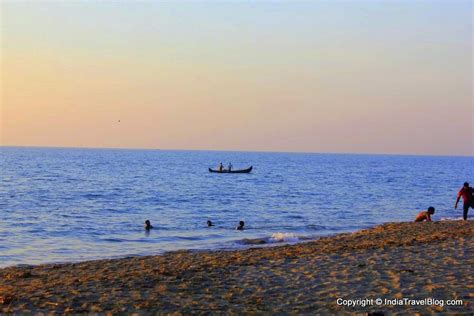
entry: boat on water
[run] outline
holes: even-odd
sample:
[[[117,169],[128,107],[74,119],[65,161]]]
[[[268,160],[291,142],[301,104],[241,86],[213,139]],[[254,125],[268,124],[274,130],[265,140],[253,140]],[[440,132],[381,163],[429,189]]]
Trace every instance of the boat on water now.
[[[253,166],[248,167],[250,168],[237,170],[232,170],[230,171],[225,169],[221,171],[217,170],[216,170],[209,168],[209,172],[214,173],[250,173],[252,171],[253,167]]]

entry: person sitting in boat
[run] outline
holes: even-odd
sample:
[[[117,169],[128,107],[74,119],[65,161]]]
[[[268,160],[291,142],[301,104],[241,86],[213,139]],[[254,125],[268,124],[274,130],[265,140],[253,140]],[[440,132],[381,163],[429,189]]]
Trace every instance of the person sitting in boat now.
[[[229,161],[228,167],[228,171],[231,172],[232,168],[233,167],[231,163]]]
[[[213,221],[208,220],[207,222],[207,226],[210,227],[215,225],[211,222]]]
[[[244,230],[244,221],[240,221],[238,227],[237,225],[236,230]]]
[[[435,208],[431,206],[430,206],[427,211],[420,212],[417,216],[415,220],[415,222],[421,222],[425,221],[429,222],[433,221],[431,219],[431,214],[432,216],[435,212]]]
[[[148,230],[155,228],[151,225],[151,224],[150,220],[146,220],[145,223],[145,229]]]
[[[223,172],[224,167],[222,163],[222,161],[219,166],[219,172]]]

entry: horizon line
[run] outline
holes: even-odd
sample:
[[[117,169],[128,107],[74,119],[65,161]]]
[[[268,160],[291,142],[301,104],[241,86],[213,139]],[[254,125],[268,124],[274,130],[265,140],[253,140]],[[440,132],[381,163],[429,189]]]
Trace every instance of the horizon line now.
[[[132,147],[102,147],[80,146],[49,146],[27,145],[6,145],[0,144],[0,147],[21,148],[34,148],[57,149],[82,149],[105,150],[133,150],[178,151],[214,152],[227,152],[262,153],[299,154],[322,154],[357,155],[402,156],[418,156],[441,157],[474,157],[474,155],[469,155],[457,154],[453,155],[441,154],[428,154],[406,153],[390,153],[368,152],[328,152],[306,151],[286,151],[264,150],[239,150],[201,149],[190,149],[168,148],[154,148]]]

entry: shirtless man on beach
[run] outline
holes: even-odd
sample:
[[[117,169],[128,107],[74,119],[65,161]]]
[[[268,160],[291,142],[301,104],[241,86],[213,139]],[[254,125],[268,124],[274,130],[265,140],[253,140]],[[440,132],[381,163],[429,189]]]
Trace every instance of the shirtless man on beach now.
[[[463,208],[463,219],[467,221],[467,216],[469,208],[469,207],[474,208],[474,198],[473,196],[474,192],[474,188],[470,187],[468,182],[465,182],[463,186],[459,192],[457,198],[454,209],[455,208],[456,210],[461,197],[463,198],[463,203],[464,201]]]
[[[417,216],[415,220],[415,222],[421,222],[425,221],[429,222],[433,221],[431,219],[431,214],[432,216],[435,212],[435,208],[430,206],[427,211],[420,212]]]

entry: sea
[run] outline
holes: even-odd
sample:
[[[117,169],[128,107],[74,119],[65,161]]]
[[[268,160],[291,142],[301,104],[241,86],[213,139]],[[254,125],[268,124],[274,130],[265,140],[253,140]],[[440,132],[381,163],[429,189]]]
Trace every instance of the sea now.
[[[456,195],[464,181],[474,182],[474,157],[462,157],[343,154],[144,150],[4,147],[0,147],[0,267],[160,254],[178,250],[223,250],[301,242],[339,233],[355,231],[388,222],[413,221],[417,213],[433,205],[436,209],[434,221],[462,218],[462,204],[454,211]],[[223,174],[209,173],[208,167],[216,168],[221,161],[226,166],[230,161],[236,170],[254,166],[250,174]],[[155,228],[147,232],[144,228],[144,221],[149,219]],[[244,230],[235,230],[240,220],[245,222]],[[213,221],[214,226],[207,227],[207,220]],[[474,217],[474,210],[470,210],[470,217]]]

